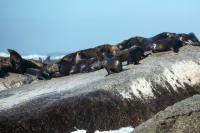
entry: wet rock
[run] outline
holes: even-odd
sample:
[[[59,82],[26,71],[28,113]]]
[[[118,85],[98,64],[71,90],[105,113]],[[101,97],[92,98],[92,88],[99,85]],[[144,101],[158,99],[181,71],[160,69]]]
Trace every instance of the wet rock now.
[[[151,119],[147,121],[135,128],[134,133],[199,133],[200,131],[200,95],[196,95],[192,97],[177,103],[172,106],[169,107],[163,111],[162,111],[157,114]]]

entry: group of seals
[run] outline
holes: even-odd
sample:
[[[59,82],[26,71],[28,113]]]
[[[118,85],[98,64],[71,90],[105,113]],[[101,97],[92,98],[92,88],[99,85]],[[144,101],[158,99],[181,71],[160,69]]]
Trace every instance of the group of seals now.
[[[22,74],[26,74],[26,73],[30,74],[35,75],[40,79],[50,79],[53,77],[59,77],[68,75],[72,74],[81,73],[92,72],[100,69],[105,68],[108,73],[107,75],[120,72],[123,70],[122,62],[127,61],[127,64],[140,64],[138,62],[149,55],[144,54],[149,51],[154,53],[167,51],[172,49],[174,52],[178,52],[180,47],[185,45],[189,45],[200,46],[200,42],[193,32],[188,34],[182,33],[178,34],[169,32],[163,32],[159,34],[150,38],[146,38],[138,36],[130,38],[119,43],[115,45],[108,44],[104,44],[96,47],[78,51],[70,54],[66,55],[57,62],[52,64],[49,56],[43,63],[42,61],[28,60],[22,58],[21,55],[14,50],[8,49],[10,56],[9,61],[10,65],[0,65],[0,78],[7,72],[13,72]]]
[[[8,49],[9,55],[10,53],[10,57],[9,60],[8,58],[6,63],[4,62],[3,64],[1,61],[1,66],[0,75],[1,75],[8,72],[23,74],[27,74],[34,75],[38,77],[38,79],[51,79],[51,77],[49,73],[44,70],[44,64],[38,61],[34,60],[29,60],[23,59],[19,53],[14,50],[10,49]]]
[[[193,32],[188,34],[182,33],[178,34],[169,32],[163,32],[150,38],[138,37],[140,36],[133,37],[129,39],[122,41],[122,42],[117,44],[117,45],[120,49],[121,50],[127,49],[132,47],[133,46],[138,46],[142,47],[144,51],[156,51],[154,52],[161,51],[167,51],[171,49],[177,49],[174,51],[178,51],[178,49],[182,46],[187,45],[200,46],[200,43],[198,39]],[[172,42],[176,44],[173,45],[169,44]]]

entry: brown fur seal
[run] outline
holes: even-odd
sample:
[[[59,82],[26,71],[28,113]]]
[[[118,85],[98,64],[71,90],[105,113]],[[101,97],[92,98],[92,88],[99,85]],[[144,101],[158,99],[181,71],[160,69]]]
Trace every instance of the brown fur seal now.
[[[117,46],[109,44],[106,44],[102,45],[95,47],[98,51],[102,53],[106,53],[107,56],[111,57],[116,55],[116,52],[117,54],[120,50]]]
[[[81,73],[88,72],[92,71],[91,67],[91,63],[92,64],[96,61],[98,60],[95,58],[91,58],[87,59],[81,58],[79,51],[76,55],[75,62],[75,63],[72,67],[70,71],[70,74]]]
[[[97,49],[95,48],[88,48],[90,49],[80,50],[82,51],[77,51],[76,54],[79,53],[79,54],[82,59],[86,59],[97,58],[97,53],[96,55]]]
[[[12,65],[12,67],[15,73],[16,72],[22,74],[24,74],[26,68],[35,68],[40,69],[43,67],[36,65],[38,64],[34,63],[31,61],[23,59],[20,54],[13,50],[9,49],[8,48],[8,52],[10,53],[10,61]]]
[[[74,59],[76,55],[76,53],[73,53],[66,55],[62,58],[60,60],[58,63],[58,64],[64,62],[70,62],[74,61]]]
[[[144,55],[144,51],[141,47],[137,46],[134,47],[133,46],[130,50],[129,48],[129,55],[128,59],[127,64],[139,64],[139,61],[145,57],[146,57],[148,56]]]
[[[79,52],[80,58],[84,59],[97,58],[97,54],[96,53],[97,49],[95,48],[88,48],[90,49],[81,50],[67,55],[62,58],[58,63],[67,62],[75,63],[75,59],[77,58],[76,55],[77,57],[77,52],[78,54]]]
[[[157,52],[169,51],[169,50],[173,49],[173,51],[177,53],[179,50],[179,48],[183,46],[182,42],[180,40],[174,39],[161,39],[163,40],[159,40],[155,42],[154,43],[152,47],[152,52],[156,53]]]
[[[100,53],[99,51],[98,56],[99,54],[98,58],[99,56],[99,61],[101,61],[102,65],[106,70],[108,73],[106,76],[107,76],[113,73],[118,73],[122,71],[122,62],[118,60],[115,56],[110,58],[109,59],[106,55],[106,53]]]
[[[20,54],[14,50],[8,49],[8,51],[10,54],[10,62],[12,67],[12,71],[16,73],[23,74],[27,73],[28,74],[39,76],[43,76],[45,79],[49,79],[51,78],[49,74],[48,73],[44,71],[43,66],[43,65],[38,62],[38,65],[35,61],[35,63],[32,61],[27,60],[22,58]]]
[[[159,40],[168,39],[176,39],[177,37],[176,33],[167,32],[164,32],[160,33],[155,36],[151,37],[152,41],[155,42]]]
[[[56,74],[55,77],[59,77],[69,75],[70,73],[70,71],[72,67],[74,64],[72,61],[61,61],[63,62],[59,62],[58,65],[59,70],[59,74]]]
[[[149,51],[151,48],[152,41],[151,39],[138,36],[134,37],[133,37],[129,39],[117,44],[117,45],[121,51],[122,50],[128,49],[134,46],[138,46],[143,48],[145,52],[146,51]]]
[[[11,62],[10,64],[10,59],[7,57],[0,57],[0,63],[1,71],[6,74],[9,72],[13,72]]]

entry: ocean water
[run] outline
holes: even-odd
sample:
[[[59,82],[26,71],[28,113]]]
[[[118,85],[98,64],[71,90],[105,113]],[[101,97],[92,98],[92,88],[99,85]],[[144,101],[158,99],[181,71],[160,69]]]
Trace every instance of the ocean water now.
[[[21,56],[25,59],[32,59],[39,60],[40,57],[42,60],[44,60],[48,57],[46,56],[50,56],[52,58],[50,59],[56,60],[60,59],[67,54],[59,54],[55,53],[57,54],[49,54],[45,55],[41,54],[33,54],[23,55]],[[9,57],[9,53],[4,52],[0,52],[0,56],[5,57]]]

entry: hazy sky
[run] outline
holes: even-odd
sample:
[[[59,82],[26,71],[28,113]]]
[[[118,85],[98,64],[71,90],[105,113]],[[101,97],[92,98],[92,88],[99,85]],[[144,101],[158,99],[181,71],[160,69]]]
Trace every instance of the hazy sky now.
[[[200,11],[200,0],[0,0],[0,51],[6,51],[7,48],[12,48],[17,50],[21,53],[38,53],[69,52],[91,47],[101,44],[108,43],[117,43],[130,37],[138,35],[146,37],[150,37],[156,34],[164,31],[177,32],[185,32],[183,33],[193,32],[200,38],[200,17],[199,19]]]

